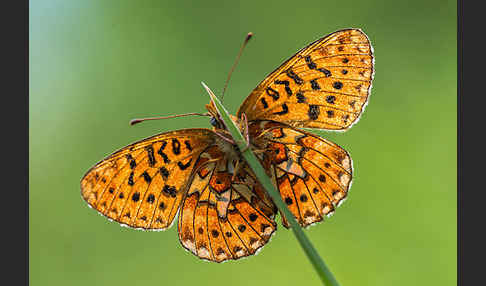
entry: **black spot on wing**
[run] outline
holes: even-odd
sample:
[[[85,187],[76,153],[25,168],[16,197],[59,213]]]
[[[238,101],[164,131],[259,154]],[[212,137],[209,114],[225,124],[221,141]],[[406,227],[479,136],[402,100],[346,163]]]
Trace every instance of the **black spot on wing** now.
[[[263,106],[265,109],[268,108],[268,104],[265,99],[265,98],[262,97],[261,100],[261,102]]]
[[[277,80],[276,79],[275,84],[284,85],[286,93],[287,93],[289,97],[290,96],[292,95],[292,91],[289,86],[289,81],[285,80],[283,81]]]
[[[168,142],[164,141],[163,140],[162,145],[158,151],[158,153],[163,159],[165,164],[171,163],[170,162],[170,161],[168,157],[163,151],[165,148],[167,144],[167,143]]]
[[[172,150],[175,155],[179,155],[181,152],[181,147],[180,149],[181,145],[180,142],[176,139],[172,139]]]
[[[317,105],[309,105],[308,115],[310,119],[315,120],[317,120],[319,116],[320,112],[319,106]]]
[[[190,146],[190,142],[186,140],[184,142],[186,146],[186,148],[190,151],[192,151],[193,150],[191,144]]]
[[[185,164],[183,164],[180,160],[177,164],[180,170],[184,170],[188,168],[191,164],[192,160],[192,158]]]
[[[143,177],[146,182],[149,183],[153,180],[152,179],[148,173],[146,172],[148,171],[144,171],[142,174]]]
[[[321,89],[317,81],[317,79],[314,79],[310,81],[312,89],[315,90],[319,90]]]
[[[279,93],[275,90],[270,87],[267,87],[266,91],[267,95],[271,96],[273,99],[275,101],[279,99]]]
[[[135,173],[131,172],[128,179],[128,184],[131,186],[135,185],[134,184],[133,178],[134,174]]]
[[[317,69],[317,70],[323,73],[326,77],[330,77],[331,76],[331,72],[328,70],[324,68],[321,68]]]
[[[294,80],[294,82],[298,85],[299,85],[303,84],[303,80],[296,74],[295,73],[295,72],[289,69],[289,70],[286,71],[286,75],[293,80]]]
[[[162,190],[163,194],[167,196],[176,197],[177,191],[175,187],[173,186],[165,185]]]
[[[302,92],[300,91],[296,94],[297,100],[297,102],[300,103],[304,103],[306,102],[306,98]]]
[[[125,156],[127,160],[129,163],[131,169],[134,169],[136,167],[136,163],[132,156],[130,155],[132,154],[128,154]]]
[[[326,101],[331,104],[334,104],[335,102],[336,97],[332,95],[326,97]]]
[[[147,151],[149,166],[152,167],[155,165],[156,161],[154,155],[154,151],[152,145],[148,145],[150,146],[146,146],[145,149]]]
[[[288,113],[288,106],[284,103],[282,106],[282,111],[276,112],[274,112],[274,114],[279,115],[283,115]]]
[[[159,171],[161,175],[164,179],[165,180],[167,179],[170,173],[169,172],[165,167],[161,167],[159,170]]]
[[[132,200],[135,202],[138,202],[140,198],[140,194],[139,192],[135,192],[132,196]]]
[[[340,89],[344,86],[343,85],[341,82],[337,81],[333,83],[333,87],[336,89]]]
[[[315,69],[317,67],[315,63],[312,60],[310,56],[306,56],[305,59],[306,62],[308,67],[310,68],[308,69]]]
[[[150,194],[147,198],[147,202],[151,204],[153,204],[155,200],[155,196],[154,194]]]

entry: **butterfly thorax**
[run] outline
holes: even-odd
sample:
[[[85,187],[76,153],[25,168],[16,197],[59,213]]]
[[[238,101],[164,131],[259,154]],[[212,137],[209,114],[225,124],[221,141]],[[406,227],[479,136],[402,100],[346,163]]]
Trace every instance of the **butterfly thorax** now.
[[[213,127],[213,131],[224,141],[230,144],[222,144],[227,146],[221,146],[227,151],[233,151],[230,153],[235,153],[235,155],[239,155],[240,153],[235,141],[221,117],[218,113],[212,102],[211,102],[205,106],[209,112],[211,116],[210,123]],[[230,115],[231,120],[239,127],[240,131],[242,131],[243,127],[240,120],[236,116]],[[228,150],[228,148],[232,149],[233,150]]]
[[[217,144],[224,154],[227,154],[228,161],[233,161],[241,159],[241,153],[236,143],[231,134],[226,127],[223,122],[216,119],[213,116],[210,121],[213,126],[213,130],[218,137],[219,140],[216,141]],[[240,126],[239,122],[236,117],[230,115],[231,118],[236,125]],[[233,172],[230,173],[233,174]],[[241,132],[241,127],[240,130]]]

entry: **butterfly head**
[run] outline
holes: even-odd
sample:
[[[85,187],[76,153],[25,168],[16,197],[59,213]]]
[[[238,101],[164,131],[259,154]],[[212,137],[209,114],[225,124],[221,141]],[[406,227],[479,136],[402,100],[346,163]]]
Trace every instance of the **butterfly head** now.
[[[209,112],[210,118],[210,123],[216,130],[219,129],[227,130],[227,129],[221,117],[214,106],[213,102],[211,102],[205,106]],[[239,122],[236,116],[230,115],[230,118],[239,126]]]
[[[213,127],[215,132],[227,141],[236,146],[235,142],[231,137],[231,135],[221,116],[215,104],[216,96],[202,81],[203,88],[204,87],[210,96],[210,100],[209,104],[204,105],[208,111],[208,114],[211,118],[210,123]],[[235,123],[235,125],[242,129],[241,122],[238,118],[232,115],[229,115],[230,119]],[[246,123],[246,116],[244,120]]]
[[[205,89],[206,89],[210,96],[210,102],[207,104],[205,106],[208,111],[209,116],[211,117],[210,119],[210,123],[214,128],[216,130],[220,129],[224,130],[228,130],[218,111],[213,100],[213,96],[214,98],[216,97],[212,91],[203,83],[202,83]],[[238,121],[236,117],[230,115],[231,119],[236,123],[238,124]]]
[[[216,129],[226,129],[224,124],[213,102],[211,100],[210,103],[205,106],[210,116],[210,124]]]

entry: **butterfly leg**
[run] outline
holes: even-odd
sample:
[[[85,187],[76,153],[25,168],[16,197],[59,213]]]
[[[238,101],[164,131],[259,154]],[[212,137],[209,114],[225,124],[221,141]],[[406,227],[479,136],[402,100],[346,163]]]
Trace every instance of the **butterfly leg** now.
[[[263,131],[257,136],[254,138],[255,142],[258,138],[259,139],[264,136],[268,133],[273,131],[274,130],[270,128],[268,129],[267,129]]]
[[[242,121],[244,125],[244,134],[243,134],[245,137],[247,145],[247,149],[249,147],[250,143],[249,132],[249,128],[247,118],[245,113],[242,113],[241,118]]]
[[[238,174],[239,171],[241,167],[240,160],[237,160],[234,170],[234,173],[233,173],[231,181],[234,182],[237,174]]]
[[[260,154],[266,152],[266,150],[264,149],[255,149],[257,150],[252,150],[252,152],[256,154]]]
[[[225,137],[225,133],[220,132],[216,131],[218,132],[215,132],[215,134],[227,142],[233,145],[235,144],[235,141],[230,138],[229,139],[226,135]]]
[[[243,114],[242,112],[241,117],[241,121],[243,124],[243,136],[245,137],[246,145],[241,151],[241,152],[245,152],[248,148],[249,150],[250,145],[249,130],[247,118],[244,112]]]

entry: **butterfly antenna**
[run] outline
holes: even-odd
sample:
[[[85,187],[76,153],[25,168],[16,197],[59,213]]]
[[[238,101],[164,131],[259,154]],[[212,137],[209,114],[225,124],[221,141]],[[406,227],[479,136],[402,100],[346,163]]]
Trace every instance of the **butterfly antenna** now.
[[[246,37],[240,49],[236,59],[229,73],[222,92],[221,101],[223,101],[224,95],[228,84],[232,74],[238,62],[245,47],[250,39],[252,38],[253,34],[254,33],[249,32]]]
[[[133,119],[130,121],[130,125],[134,125],[141,122],[151,120],[167,119],[172,118],[182,117],[195,115],[200,116],[211,116],[207,113],[188,113],[186,114],[182,114],[169,116],[161,117],[144,118],[138,119]]]

